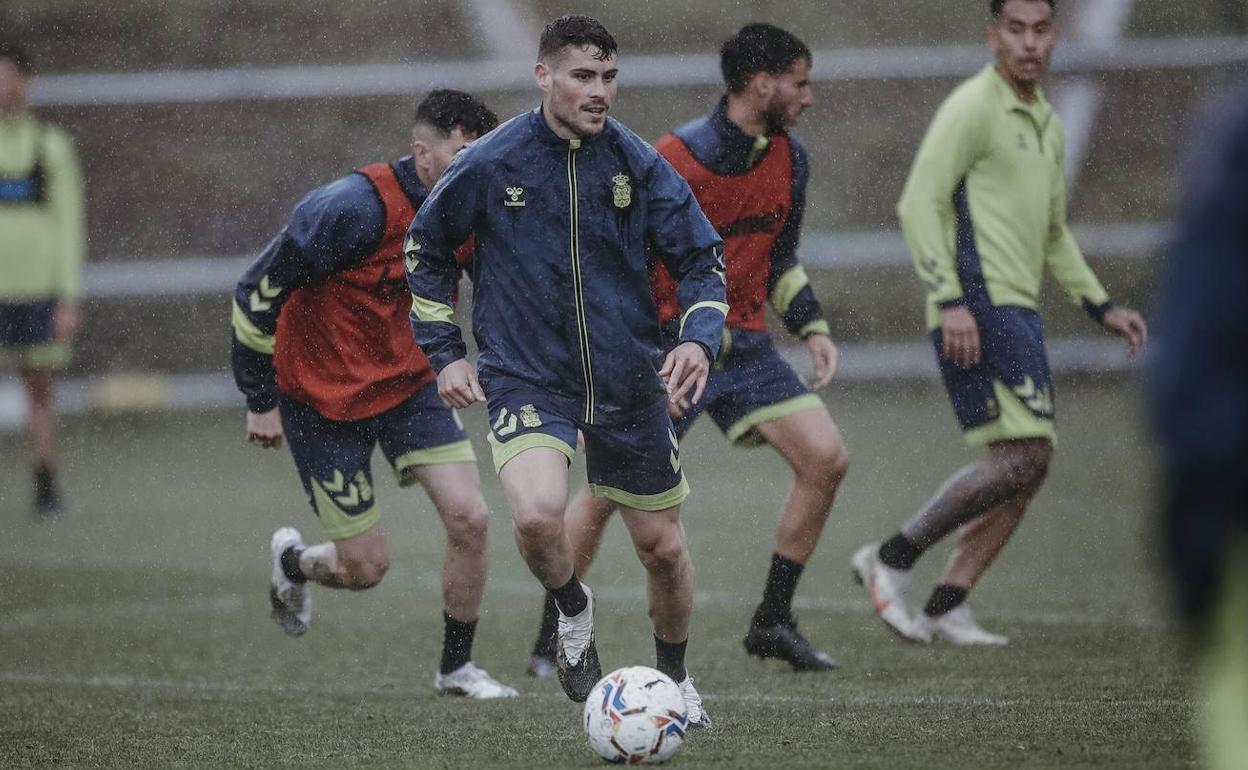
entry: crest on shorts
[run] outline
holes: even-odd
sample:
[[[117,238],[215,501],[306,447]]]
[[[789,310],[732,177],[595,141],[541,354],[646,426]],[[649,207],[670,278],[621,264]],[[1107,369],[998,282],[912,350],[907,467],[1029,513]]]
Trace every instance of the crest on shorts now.
[[[506,196],[504,200],[504,206],[511,207],[524,207],[526,204],[523,199],[524,189],[518,186],[508,186],[505,190]]]
[[[613,185],[612,190],[613,202],[616,207],[621,209],[626,208],[632,203],[632,188],[629,184],[629,177],[623,173],[619,173],[612,178]]]
[[[526,428],[536,428],[542,425],[541,419],[534,405],[532,404],[526,404],[520,408],[519,412],[521,424]]]

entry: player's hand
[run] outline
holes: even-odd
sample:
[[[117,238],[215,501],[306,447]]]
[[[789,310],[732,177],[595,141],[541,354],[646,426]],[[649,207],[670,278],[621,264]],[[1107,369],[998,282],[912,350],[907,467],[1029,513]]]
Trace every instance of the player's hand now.
[[[1147,341],[1148,333],[1147,325],[1143,317],[1137,312],[1128,308],[1115,307],[1106,312],[1102,319],[1102,324],[1110,331],[1126,339],[1128,347],[1129,354],[1135,356]]]
[[[667,355],[659,374],[666,386],[670,403],[678,405],[686,401],[686,395],[692,393],[687,403],[696,404],[700,400],[708,378],[710,365],[705,349],[700,344],[693,342],[685,342],[680,344]]]
[[[941,310],[941,324],[943,340],[943,355],[961,368],[968,368],[978,364],[981,359],[981,343],[977,323],[967,306],[954,306]]]
[[[805,343],[811,358],[815,375],[813,389],[817,390],[826,386],[833,378],[839,365],[839,350],[827,334],[815,333],[806,336]]]
[[[248,441],[263,448],[281,448],[283,441],[283,429],[279,411],[275,408],[259,414],[248,411],[246,421],[248,436]]]
[[[52,319],[53,329],[53,336],[58,343],[70,343],[77,335],[81,325],[81,311],[77,302],[70,300],[62,300],[57,302]]]
[[[669,417],[674,421],[681,419],[691,407],[692,405],[687,398],[683,398],[678,402],[674,402],[669,400],[667,408]]]
[[[485,401],[485,396],[479,383],[473,366],[465,359],[458,359],[442,369],[437,378],[438,392],[442,400],[448,407],[460,409],[465,408],[476,402]]]

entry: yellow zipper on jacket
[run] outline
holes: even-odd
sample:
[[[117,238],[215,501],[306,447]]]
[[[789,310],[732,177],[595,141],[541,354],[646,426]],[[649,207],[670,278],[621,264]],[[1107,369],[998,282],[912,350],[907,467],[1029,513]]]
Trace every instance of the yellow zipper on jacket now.
[[[581,139],[571,139],[569,142],[567,167],[570,207],[570,249],[579,342],[579,347],[586,390],[584,421],[588,424],[593,424],[594,394],[588,332],[586,320],[579,247],[579,210],[576,173],[576,152],[581,146]]]

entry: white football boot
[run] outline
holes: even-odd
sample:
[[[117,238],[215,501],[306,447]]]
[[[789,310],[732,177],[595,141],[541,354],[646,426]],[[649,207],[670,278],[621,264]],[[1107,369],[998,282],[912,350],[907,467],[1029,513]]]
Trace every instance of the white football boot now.
[[[593,597],[589,587],[582,585],[588,604],[577,616],[568,617],[559,611],[556,651],[557,677],[565,693],[573,702],[582,703],[587,699],[594,686],[602,677],[602,670],[594,639],[593,612]]]
[[[883,564],[878,557],[879,543],[871,543],[860,548],[851,559],[853,579],[866,588],[875,611],[890,629],[906,640],[923,643],[930,641],[916,625],[907,606],[905,595],[911,576],[907,571],[893,569]]]
[[[678,685],[684,698],[688,720],[688,728],[693,730],[710,729],[713,725],[711,720],[704,707],[701,697],[694,686],[693,678],[687,675]]]
[[[930,638],[940,639],[958,646],[980,645],[1003,646],[1008,644],[1008,637],[987,631],[978,625],[969,607],[963,604],[948,612],[934,618],[922,612],[915,620],[915,625]]]
[[[518,693],[515,689],[500,683],[484,670],[475,666],[471,661],[448,674],[436,673],[434,683],[435,691],[440,695],[462,696],[474,699],[516,698]]]
[[[289,636],[300,636],[306,632],[309,626],[312,608],[311,592],[307,583],[297,583],[289,579],[282,569],[281,556],[289,547],[303,548],[303,541],[299,532],[293,528],[286,527],[276,530],[272,537],[271,544],[272,575],[271,579],[270,600],[272,608],[271,616]]]

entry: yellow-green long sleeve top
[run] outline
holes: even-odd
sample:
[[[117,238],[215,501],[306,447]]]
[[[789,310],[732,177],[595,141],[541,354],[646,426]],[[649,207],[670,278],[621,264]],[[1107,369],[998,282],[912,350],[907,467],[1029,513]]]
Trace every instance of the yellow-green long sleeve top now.
[[[1023,103],[991,65],[956,88],[937,111],[917,153],[897,209],[899,220],[917,272],[927,289],[927,317],[929,328],[938,328],[941,307],[987,301],[995,306],[1006,305],[1036,308],[1046,266],[1074,301],[1098,318],[1108,305],[1108,295],[1085,261],[1066,224],[1065,139],[1061,121],[1038,90],[1034,103]]]
[[[71,141],[64,131],[37,120],[29,111],[0,117],[0,301],[13,302],[47,299],[76,299],[82,291],[81,275],[86,246],[83,178]]]

